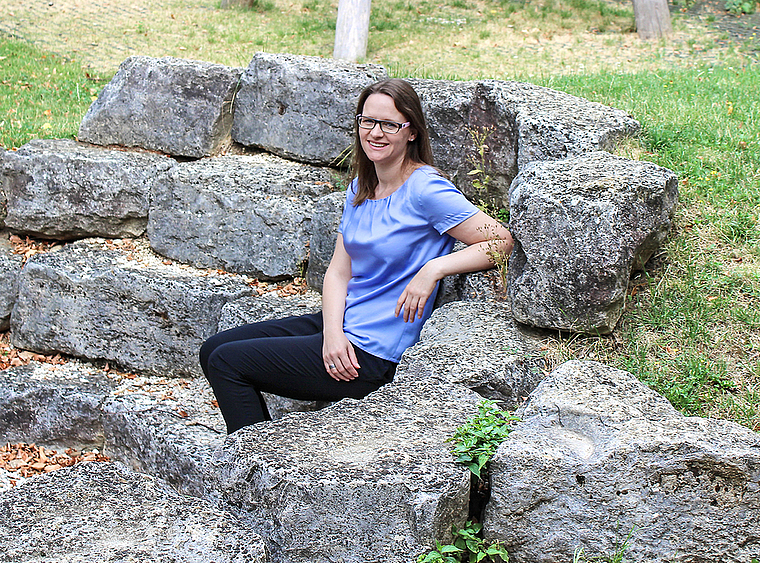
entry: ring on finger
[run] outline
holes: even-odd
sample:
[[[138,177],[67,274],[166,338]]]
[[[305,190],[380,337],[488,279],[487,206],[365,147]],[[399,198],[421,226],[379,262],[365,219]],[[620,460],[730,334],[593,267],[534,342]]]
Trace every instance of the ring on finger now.
[[[336,365],[335,364],[331,364],[327,367],[332,370],[332,369],[336,369]]]

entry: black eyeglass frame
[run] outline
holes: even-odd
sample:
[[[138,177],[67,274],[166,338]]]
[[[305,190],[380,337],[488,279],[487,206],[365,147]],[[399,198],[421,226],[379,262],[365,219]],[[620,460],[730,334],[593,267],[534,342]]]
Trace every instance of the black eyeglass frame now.
[[[410,122],[399,123],[397,122],[386,120],[380,120],[364,116],[360,114],[355,117],[358,127],[367,130],[372,130],[375,126],[379,124],[382,131],[388,134],[396,134],[405,128],[410,126]],[[366,127],[361,124],[362,119],[371,122],[371,127]],[[395,129],[390,131],[385,128],[389,126]]]

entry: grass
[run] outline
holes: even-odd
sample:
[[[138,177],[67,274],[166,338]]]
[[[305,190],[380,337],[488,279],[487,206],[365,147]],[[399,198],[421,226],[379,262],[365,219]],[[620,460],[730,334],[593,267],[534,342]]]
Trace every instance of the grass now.
[[[642,121],[643,133],[617,150],[630,158],[649,160],[676,171],[680,179],[680,202],[671,236],[646,269],[631,281],[625,313],[614,333],[606,338],[558,335],[551,339],[549,354],[554,363],[573,358],[598,360],[635,373],[687,414],[728,418],[760,431],[760,128],[760,105],[756,93],[760,85],[757,42],[733,42],[675,15],[676,36],[668,40],[641,43],[631,32],[632,14],[628,3],[593,0],[487,1],[479,0],[375,0],[367,61],[385,65],[394,76],[465,79],[484,77],[527,80],[623,109]],[[244,66],[256,49],[330,57],[337,4],[318,0],[289,3],[280,0],[258,1],[252,9],[220,10],[215,2],[179,0],[156,2],[137,0],[129,6],[138,14],[93,31],[92,43],[109,42],[108,48],[89,49],[69,33],[72,43],[56,43],[63,26],[86,24],[86,8],[75,18],[45,17],[44,51],[16,39],[0,40],[0,144],[8,149],[38,137],[72,137],[91,99],[127,54],[170,55]]]

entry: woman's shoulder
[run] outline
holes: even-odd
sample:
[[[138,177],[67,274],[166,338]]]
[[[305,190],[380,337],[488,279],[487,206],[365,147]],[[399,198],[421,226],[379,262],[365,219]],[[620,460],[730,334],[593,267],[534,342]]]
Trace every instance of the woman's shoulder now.
[[[409,183],[416,189],[435,189],[436,186],[444,187],[453,187],[453,184],[439,170],[432,166],[428,165],[422,165],[413,172],[409,179]]]

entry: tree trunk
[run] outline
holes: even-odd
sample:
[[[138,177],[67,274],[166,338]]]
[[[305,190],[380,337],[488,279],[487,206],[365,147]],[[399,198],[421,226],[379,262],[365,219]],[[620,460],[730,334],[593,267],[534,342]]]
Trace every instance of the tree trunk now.
[[[354,62],[365,57],[366,55],[370,14],[371,0],[339,0],[333,58],[348,60]]]
[[[667,0],[633,0],[633,4],[636,24],[638,34],[641,39],[648,39],[657,38],[672,34],[672,29]]]

